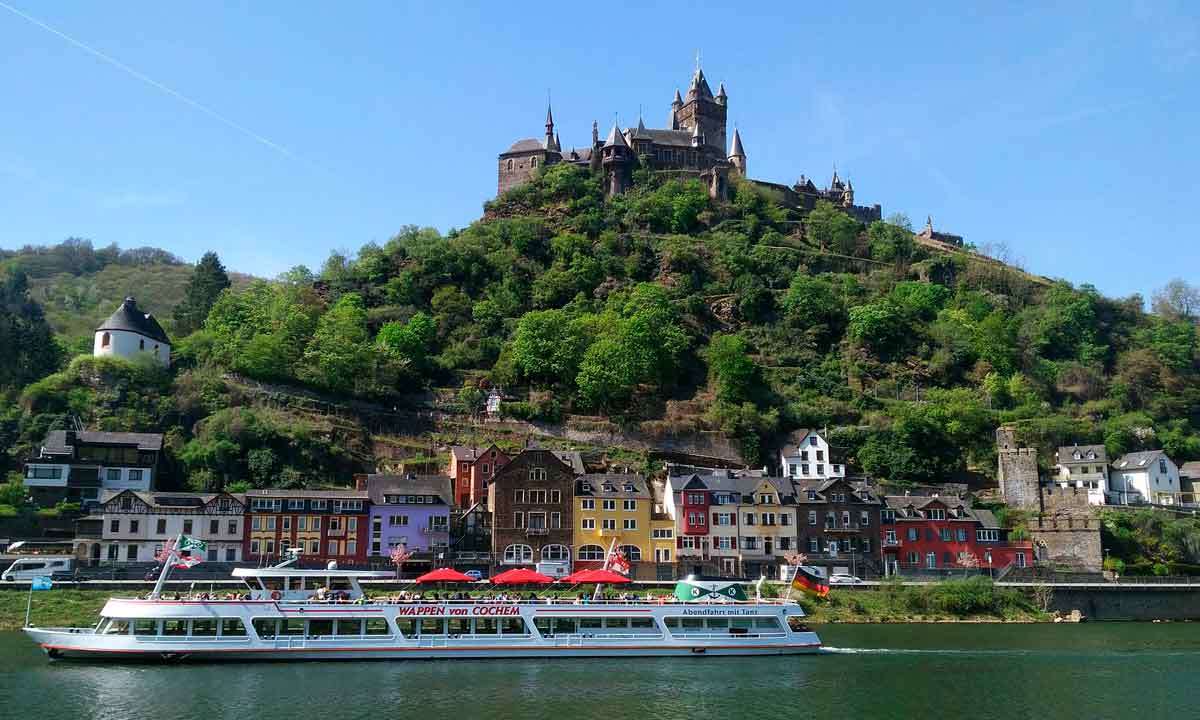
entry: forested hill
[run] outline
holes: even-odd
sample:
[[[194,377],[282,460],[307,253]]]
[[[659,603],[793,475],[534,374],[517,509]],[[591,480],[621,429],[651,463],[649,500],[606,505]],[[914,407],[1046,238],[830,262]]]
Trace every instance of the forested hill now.
[[[127,295],[136,295],[141,306],[154,313],[169,327],[171,314],[183,297],[192,267],[170,252],[150,247],[121,250],[115,244],[96,249],[89,240],[71,238],[57,245],[46,247],[27,246],[16,250],[0,250],[0,272],[22,272],[28,280],[30,297],[40,305],[50,325],[69,345],[89,348],[95,327],[112,313]],[[235,286],[248,284],[251,276],[231,273]]]
[[[336,397],[352,396],[401,406],[417,387],[456,388],[462,413],[478,410],[484,386],[499,386],[518,399],[505,407],[514,416],[558,421],[571,416],[600,416],[650,433],[722,431],[738,439],[751,462],[767,461],[785,432],[798,427],[825,427],[854,469],[897,484],[944,479],[967,467],[993,468],[992,431],[999,422],[1017,422],[1026,441],[1048,448],[1064,442],[1105,442],[1112,453],[1162,445],[1179,462],[1200,456],[1200,417],[1194,291],[1182,282],[1165,289],[1149,314],[1141,298],[1106,299],[1092,287],[1046,281],[971,252],[936,250],[918,244],[903,217],[864,227],[829,204],[804,217],[784,207],[766,190],[735,182],[731,202],[712,202],[699,183],[638,175],[632,192],[607,199],[587,171],[562,165],[487,205],[483,218],[458,232],[407,227],[384,245],[367,244],[352,258],[334,253],[316,275],[301,267],[276,280],[215,293],[202,328],[177,340],[178,363],[139,423],[172,428],[176,472],[198,488],[235,480],[263,484],[287,468],[294,483],[331,480],[321,474],[341,461],[312,447],[314,431],[239,405],[237,394],[219,380],[228,371],[265,381],[300,384]],[[117,422],[102,396],[64,401],[96,372],[76,364],[24,391],[10,390],[10,443],[16,449],[70,409],[100,424]]]

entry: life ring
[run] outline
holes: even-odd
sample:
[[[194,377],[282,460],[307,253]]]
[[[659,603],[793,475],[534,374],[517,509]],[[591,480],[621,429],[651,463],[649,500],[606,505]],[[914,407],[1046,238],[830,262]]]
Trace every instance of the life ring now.
[[[277,590],[271,592],[271,599],[277,601],[281,599],[281,592]]]

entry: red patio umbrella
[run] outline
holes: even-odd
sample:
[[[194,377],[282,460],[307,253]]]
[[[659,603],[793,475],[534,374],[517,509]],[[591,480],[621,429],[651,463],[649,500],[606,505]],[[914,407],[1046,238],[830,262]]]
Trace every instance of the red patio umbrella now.
[[[414,580],[418,583],[453,582],[474,582],[475,579],[470,576],[447,567],[438,569],[422,575]]]
[[[552,578],[532,570],[525,568],[515,568],[499,574],[491,578],[490,581],[495,584],[509,584],[513,585],[528,584],[548,584],[554,582]]]
[[[619,584],[632,582],[630,578],[626,576],[612,571],[601,569],[592,569],[588,570],[581,570],[571,574],[562,579],[563,583],[574,584]]]

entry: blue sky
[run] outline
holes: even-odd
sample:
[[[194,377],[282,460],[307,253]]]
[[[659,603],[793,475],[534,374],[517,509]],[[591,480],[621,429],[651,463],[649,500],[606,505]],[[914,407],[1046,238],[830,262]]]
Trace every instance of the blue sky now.
[[[53,243],[71,235],[126,246],[158,245],[191,260],[215,249],[231,269],[271,276],[301,262],[317,269],[330,251],[384,241],[405,224],[463,228],[495,190],[495,156],[520,137],[540,136],[548,87],[563,145],[586,145],[592,120],[636,124],[639,105],[649,126],[663,126],[675,87],[686,89],[697,49],[709,80],[725,82],[753,177],[791,183],[803,172],[825,183],[834,165],[854,182],[858,201],[908,215],[918,227],[930,213],[938,226],[979,245],[1003,243],[1032,271],[1096,285],[1108,295],[1148,294],[1173,276],[1200,282],[1200,247],[1194,199],[1200,189],[1197,81],[1200,68],[1200,5],[1181,3],[891,3],[669,4],[467,3],[99,3],[0,1],[0,247]],[[119,68],[3,7],[15,8],[125,66]]]

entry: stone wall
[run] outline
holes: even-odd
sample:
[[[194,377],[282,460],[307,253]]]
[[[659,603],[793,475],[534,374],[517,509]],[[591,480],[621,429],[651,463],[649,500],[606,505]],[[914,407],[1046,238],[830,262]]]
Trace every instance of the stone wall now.
[[[1041,501],[1041,512],[1048,514],[1058,514],[1070,512],[1090,511],[1088,488],[1064,488],[1054,485],[1040,487]]]
[[[1090,585],[1081,587],[1068,587],[1058,586],[1054,588],[1051,609],[1065,614],[1075,609],[1080,610],[1088,620],[1137,620],[1144,621],[1161,619],[1180,620],[1200,620],[1200,586],[1131,587],[1122,585],[1097,586]]]
[[[1039,479],[1036,450],[1031,448],[1014,448],[1006,450],[998,450],[998,478],[1001,493],[1006,503],[1011,507],[1025,509],[1040,509],[1038,493]]]
[[[1029,528],[1036,560],[1039,565],[1062,566],[1077,570],[1096,572],[1101,571],[1103,558],[1101,544],[1099,521],[1087,516],[1069,517],[1039,517]]]

